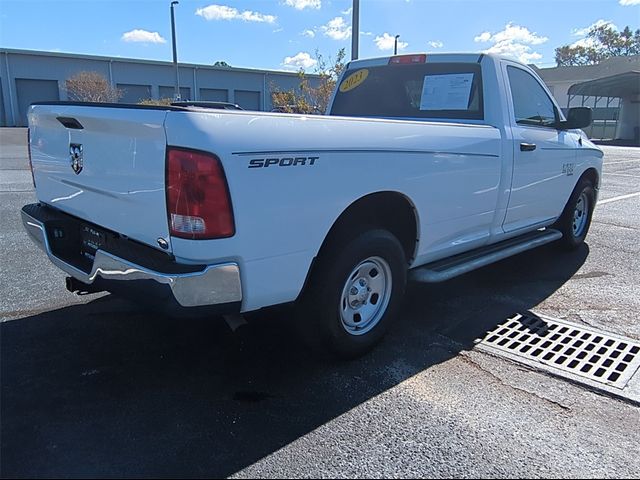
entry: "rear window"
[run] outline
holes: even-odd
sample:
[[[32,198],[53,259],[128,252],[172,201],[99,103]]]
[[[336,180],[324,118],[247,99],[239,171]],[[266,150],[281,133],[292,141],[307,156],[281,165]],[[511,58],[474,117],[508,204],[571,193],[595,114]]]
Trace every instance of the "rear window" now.
[[[349,70],[343,77],[337,91],[331,110],[330,115],[396,118],[469,119],[484,120],[481,70],[480,65],[471,63],[424,63],[426,64],[381,66]]]

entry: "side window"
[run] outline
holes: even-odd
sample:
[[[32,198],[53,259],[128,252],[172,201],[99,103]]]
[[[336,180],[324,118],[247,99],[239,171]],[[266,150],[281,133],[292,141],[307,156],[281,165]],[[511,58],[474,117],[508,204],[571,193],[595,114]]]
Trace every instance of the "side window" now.
[[[553,103],[546,92],[535,78],[527,72],[518,68],[509,66],[507,67],[514,108],[515,119],[517,124],[522,125],[545,126],[553,126],[557,120],[556,110]]]

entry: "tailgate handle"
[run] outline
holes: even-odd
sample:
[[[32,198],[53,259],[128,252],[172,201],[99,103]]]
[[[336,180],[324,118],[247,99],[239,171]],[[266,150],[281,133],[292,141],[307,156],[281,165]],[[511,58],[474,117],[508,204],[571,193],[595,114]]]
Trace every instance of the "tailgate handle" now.
[[[57,119],[61,124],[67,128],[72,129],[84,129],[84,128],[80,122],[76,119],[71,117],[57,117]]]
[[[521,143],[520,146],[520,150],[524,152],[525,151],[534,151],[536,148],[536,144],[532,143]]]

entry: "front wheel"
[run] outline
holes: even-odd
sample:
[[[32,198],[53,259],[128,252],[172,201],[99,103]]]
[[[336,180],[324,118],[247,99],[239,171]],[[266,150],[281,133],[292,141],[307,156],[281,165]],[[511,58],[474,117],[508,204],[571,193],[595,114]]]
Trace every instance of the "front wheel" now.
[[[332,242],[332,246],[318,258],[318,264],[314,270],[308,292],[304,295],[298,321],[304,325],[307,337],[316,345],[342,358],[353,358],[364,354],[380,341],[397,314],[406,284],[407,263],[403,249],[396,237],[386,230],[375,229],[364,232],[342,245],[338,242]]]
[[[574,250],[583,244],[589,229],[595,204],[595,193],[593,185],[590,180],[583,178],[577,184],[561,216],[553,227],[556,228],[562,232],[563,236],[559,242],[561,247],[567,250]]]

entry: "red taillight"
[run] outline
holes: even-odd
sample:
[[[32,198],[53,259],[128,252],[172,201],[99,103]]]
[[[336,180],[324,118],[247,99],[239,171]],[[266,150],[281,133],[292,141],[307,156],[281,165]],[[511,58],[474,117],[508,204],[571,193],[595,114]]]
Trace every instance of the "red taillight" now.
[[[225,175],[219,159],[214,155],[208,153],[169,147],[167,157],[167,206],[171,236],[192,239],[209,239],[234,236],[235,230],[233,217]]]
[[[426,63],[426,54],[418,54],[416,55],[406,55],[390,57],[389,64],[390,65],[415,64]]]
[[[31,150],[30,132],[30,128],[28,128],[27,131],[27,138],[28,156],[30,171],[31,171],[32,181],[35,189],[36,186],[35,179],[33,168]]]

